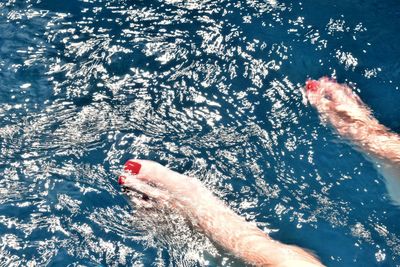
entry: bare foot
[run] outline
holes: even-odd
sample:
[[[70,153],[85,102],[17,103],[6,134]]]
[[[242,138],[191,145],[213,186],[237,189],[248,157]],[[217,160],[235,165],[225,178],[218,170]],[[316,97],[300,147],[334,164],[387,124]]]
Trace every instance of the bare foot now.
[[[386,184],[389,194],[396,204],[400,206],[400,138],[398,134],[392,132],[374,118],[370,110],[354,92],[346,85],[338,83],[328,78],[322,78],[317,81],[313,80],[306,81],[306,95],[310,104],[316,108],[324,121],[329,122],[340,135],[348,139],[364,152],[386,179]]]
[[[253,224],[246,221],[230,209],[220,200],[216,197],[196,179],[177,173],[155,162],[144,160],[130,160],[125,164],[124,175],[119,178],[119,184],[132,190],[136,193],[133,201],[140,205],[147,205],[151,203],[164,205],[176,208],[186,216],[193,225],[198,227],[209,237],[227,250],[250,264],[258,266],[322,266],[320,262],[310,253],[296,246],[286,245],[273,240]]]
[[[306,95],[311,105],[315,107],[321,115],[322,119],[332,124],[339,134],[353,140],[359,140],[361,143],[366,140],[371,131],[378,130],[384,130],[384,128],[372,115],[370,110],[354,92],[346,85],[338,83],[325,77],[318,80],[310,80],[306,82]]]
[[[120,176],[118,182],[125,187],[138,193],[141,194],[141,200],[145,200],[147,203],[152,202],[157,202],[175,207],[179,207],[189,201],[193,201],[190,198],[195,191],[202,187],[202,184],[196,180],[173,171],[158,163],[153,161],[136,159],[127,161],[124,167],[124,174]],[[143,204],[145,202],[139,201]]]

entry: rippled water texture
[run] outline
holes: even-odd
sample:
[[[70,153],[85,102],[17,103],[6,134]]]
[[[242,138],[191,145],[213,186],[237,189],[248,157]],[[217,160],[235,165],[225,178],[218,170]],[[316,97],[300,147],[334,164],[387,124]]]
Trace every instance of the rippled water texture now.
[[[300,88],[307,78],[333,74],[341,82],[352,82],[355,89],[383,123],[395,131],[400,132],[399,47],[400,4],[396,1],[307,1],[249,0],[245,1],[181,0],[148,1],[128,0],[75,0],[61,1],[39,0],[2,0],[0,7],[0,266],[172,266],[238,266],[242,264],[213,244],[178,215],[164,211],[153,214],[144,214],[134,208],[115,182],[123,164],[128,158],[144,158],[158,161],[180,172],[196,176],[234,209],[279,240],[311,249],[329,266],[396,266],[400,261],[400,210],[390,202],[382,178],[360,154],[321,123],[315,111],[304,103]]]

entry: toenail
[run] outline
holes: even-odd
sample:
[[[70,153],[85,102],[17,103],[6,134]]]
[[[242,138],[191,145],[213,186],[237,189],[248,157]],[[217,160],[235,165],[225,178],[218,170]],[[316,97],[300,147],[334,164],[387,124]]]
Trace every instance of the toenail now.
[[[314,80],[307,80],[306,83],[306,90],[309,91],[316,91],[318,87],[318,83],[319,85],[318,81]]]
[[[128,161],[125,163],[124,170],[134,175],[139,173],[139,172],[141,168],[141,164],[133,161]]]
[[[126,177],[124,176],[119,176],[118,180],[118,184],[121,185],[123,185],[125,183]]]

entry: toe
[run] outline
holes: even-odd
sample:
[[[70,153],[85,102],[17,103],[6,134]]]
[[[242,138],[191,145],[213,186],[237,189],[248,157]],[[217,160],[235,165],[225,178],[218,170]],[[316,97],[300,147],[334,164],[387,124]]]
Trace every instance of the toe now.
[[[129,160],[125,163],[124,167],[124,171],[129,173],[133,175],[139,174],[140,170],[142,166],[139,162],[133,160]]]
[[[118,181],[119,186],[120,185],[124,185],[126,178],[126,177],[122,175],[120,177],[119,175]]]
[[[313,92],[317,90],[319,85],[319,82],[315,80],[307,80],[306,83],[306,91],[309,92]]]

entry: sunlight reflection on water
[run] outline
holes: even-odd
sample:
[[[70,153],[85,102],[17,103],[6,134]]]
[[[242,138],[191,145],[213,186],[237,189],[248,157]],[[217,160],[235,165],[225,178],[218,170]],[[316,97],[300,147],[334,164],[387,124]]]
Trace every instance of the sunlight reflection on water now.
[[[366,42],[368,29],[364,22],[333,14],[315,22],[306,4],[283,1],[185,1],[177,0],[155,1],[70,1],[54,3],[50,1],[9,1],[0,4],[0,67],[2,83],[0,93],[0,234],[0,266],[86,265],[185,266],[235,266],[241,264],[215,246],[200,233],[196,233],[180,216],[161,211],[145,216],[134,209],[115,181],[125,160],[136,157],[156,160],[176,170],[199,178],[236,211],[279,239],[315,250],[327,265],[357,264],[361,266],[384,264],[394,266],[400,255],[399,227],[393,221],[398,211],[392,211],[381,180],[370,164],[322,125],[314,111],[302,103],[301,86],[308,75],[343,75],[361,83],[378,79],[383,70],[380,65],[366,61],[372,43]],[[327,235],[333,240],[322,244]]]

